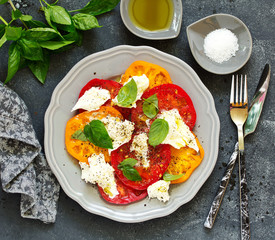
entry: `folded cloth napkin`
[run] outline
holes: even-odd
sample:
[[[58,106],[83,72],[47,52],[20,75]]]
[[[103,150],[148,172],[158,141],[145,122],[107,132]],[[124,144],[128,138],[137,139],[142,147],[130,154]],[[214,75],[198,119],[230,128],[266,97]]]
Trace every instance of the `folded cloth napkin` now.
[[[21,193],[21,202],[20,206],[21,212],[21,216],[27,218],[38,219],[46,223],[55,222],[60,187],[55,177],[49,167],[44,155],[41,152],[41,147],[37,139],[27,107],[21,98],[12,90],[5,86],[0,81],[0,173],[3,190],[9,193]]]

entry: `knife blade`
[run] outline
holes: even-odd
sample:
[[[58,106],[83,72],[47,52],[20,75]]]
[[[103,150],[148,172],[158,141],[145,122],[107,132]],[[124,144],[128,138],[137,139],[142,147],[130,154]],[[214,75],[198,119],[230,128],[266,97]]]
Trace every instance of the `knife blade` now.
[[[244,133],[245,131],[244,137],[254,132],[257,126],[263,107],[269,85],[271,72],[271,68],[269,64],[266,64],[261,76],[257,87],[249,108],[248,117],[244,127]],[[227,187],[228,184],[235,165],[236,160],[238,155],[238,143],[236,143],[234,151],[231,156],[226,168],[225,173],[221,181],[219,188],[215,197],[213,201],[209,212],[206,218],[204,225],[207,228],[211,229],[213,226]]]

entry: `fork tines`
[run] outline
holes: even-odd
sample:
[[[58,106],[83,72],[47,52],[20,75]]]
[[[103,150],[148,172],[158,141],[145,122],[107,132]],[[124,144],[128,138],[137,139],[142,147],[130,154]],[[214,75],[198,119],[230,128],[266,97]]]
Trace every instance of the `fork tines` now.
[[[236,81],[235,98],[235,102],[234,99],[234,95],[235,81],[235,77],[233,74],[232,76],[232,81],[231,90],[230,103],[233,104],[243,104],[241,103],[247,104],[248,101],[247,96],[247,75],[240,75],[240,81],[241,81],[240,86],[240,95],[239,92],[239,77],[237,74],[236,77]],[[243,77],[244,79],[244,86],[243,83]],[[242,100],[243,98],[244,100],[244,101]]]

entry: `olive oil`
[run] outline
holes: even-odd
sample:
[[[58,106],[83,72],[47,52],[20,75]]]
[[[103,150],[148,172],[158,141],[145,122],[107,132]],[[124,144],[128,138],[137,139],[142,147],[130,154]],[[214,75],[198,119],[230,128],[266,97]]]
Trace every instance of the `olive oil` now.
[[[164,30],[169,28],[171,24],[174,10],[172,0],[130,0],[128,8],[129,10],[129,16],[132,22],[138,27],[145,30],[154,31]]]

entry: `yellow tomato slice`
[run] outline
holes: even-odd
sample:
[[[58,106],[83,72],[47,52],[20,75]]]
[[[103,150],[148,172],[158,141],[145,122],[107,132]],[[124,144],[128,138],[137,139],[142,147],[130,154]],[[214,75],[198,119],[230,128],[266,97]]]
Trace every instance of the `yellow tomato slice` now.
[[[200,164],[204,156],[204,150],[201,145],[197,138],[196,137],[196,141],[199,148],[199,152],[197,153],[194,149],[187,147],[183,147],[179,149],[178,149],[171,147],[171,160],[168,167],[166,171],[171,174],[176,175],[184,174],[182,177],[176,180],[171,181],[172,185],[173,184],[184,182],[190,177],[193,172]]]
[[[165,69],[158,65],[143,61],[134,61],[129,67],[122,76],[120,83],[124,84],[124,83],[128,81],[128,79],[134,76],[140,76],[144,74],[148,77],[149,81],[149,86],[148,90],[156,86],[169,83],[173,83],[169,74]]]
[[[123,120],[123,117],[119,111],[112,107],[107,106],[103,106],[98,110],[90,112],[86,111],[75,116],[68,121],[66,126],[65,135],[65,143],[67,150],[73,157],[82,162],[86,162],[88,165],[88,158],[94,153],[98,154],[103,153],[105,157],[106,162],[110,162],[110,156],[107,149],[101,148],[96,146],[88,141],[83,141],[71,138],[72,134],[81,129],[82,130],[84,129],[85,125],[89,124],[93,120],[97,119],[99,120],[104,118],[108,116],[117,117]]]

